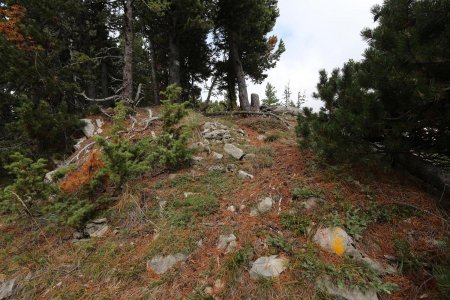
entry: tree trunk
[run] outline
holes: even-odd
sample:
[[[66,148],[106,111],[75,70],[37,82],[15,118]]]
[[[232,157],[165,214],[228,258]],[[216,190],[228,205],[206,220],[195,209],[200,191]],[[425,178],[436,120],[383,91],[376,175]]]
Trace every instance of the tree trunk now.
[[[101,79],[102,97],[104,97],[105,98],[109,96],[108,89],[108,70],[107,65],[105,61],[102,61],[101,70],[102,74],[101,75]]]
[[[133,99],[133,41],[134,37],[133,32],[133,19],[132,0],[124,0],[124,15],[125,19],[124,34],[125,43],[124,50],[124,56],[123,79],[123,87],[122,96],[124,100],[129,103],[132,103]]]
[[[233,72],[231,72],[227,77],[227,91],[229,99],[230,105],[230,109],[232,110],[236,110],[237,106],[236,89],[236,82],[235,77]]]
[[[153,98],[155,106],[160,104],[159,92],[157,79],[156,74],[155,58],[153,44],[150,40],[149,42],[149,45],[151,69],[151,74],[153,86]]]
[[[212,80],[210,88],[209,87],[208,94],[206,100],[206,104],[209,104],[210,103],[212,94],[218,79],[218,76],[214,76]]]
[[[257,94],[251,94],[251,110],[255,112],[259,112],[260,110],[260,102],[259,95]]]
[[[177,20],[176,16],[172,16],[172,29],[170,33],[169,40],[169,84],[175,84],[179,87],[181,87],[180,63],[180,54],[179,47],[176,40],[176,35],[175,31]]]
[[[246,82],[245,75],[240,57],[238,47],[233,38],[236,34],[232,34],[230,44],[230,55],[236,76],[238,87],[239,95],[239,99],[241,110],[248,111],[250,110],[250,106],[249,102]]]

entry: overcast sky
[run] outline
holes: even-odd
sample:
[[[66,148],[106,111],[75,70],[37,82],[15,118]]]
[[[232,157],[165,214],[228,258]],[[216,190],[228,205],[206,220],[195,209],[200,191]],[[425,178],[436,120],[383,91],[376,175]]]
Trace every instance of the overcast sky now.
[[[320,101],[312,99],[311,94],[315,91],[315,87],[318,81],[318,71],[324,68],[328,71],[341,66],[349,59],[361,60],[363,51],[367,46],[360,36],[361,30],[366,27],[374,27],[373,18],[370,13],[371,7],[375,4],[381,4],[383,0],[279,0],[280,16],[274,29],[274,34],[283,39],[286,45],[286,50],[276,68],[269,71],[269,77],[262,85],[256,86],[249,82],[248,93],[258,93],[263,99],[266,82],[271,82],[276,88],[280,99],[285,85],[289,82],[296,101],[298,91],[305,91],[308,99],[306,105],[318,109],[321,105]]]

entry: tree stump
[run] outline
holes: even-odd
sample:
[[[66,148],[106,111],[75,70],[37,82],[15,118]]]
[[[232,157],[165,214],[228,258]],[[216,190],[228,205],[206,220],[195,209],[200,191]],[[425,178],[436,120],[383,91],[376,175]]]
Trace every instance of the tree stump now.
[[[252,94],[251,95],[251,111],[258,112],[260,111],[260,102],[259,95],[254,93]]]

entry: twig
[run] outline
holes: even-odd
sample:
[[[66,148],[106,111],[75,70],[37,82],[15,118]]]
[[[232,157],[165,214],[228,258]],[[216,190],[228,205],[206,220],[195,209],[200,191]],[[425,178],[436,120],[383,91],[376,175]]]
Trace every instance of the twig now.
[[[278,120],[282,122],[287,128],[290,128],[289,124],[284,120],[280,117],[272,113],[268,112],[260,112],[240,111],[236,111],[234,112],[225,112],[209,113],[205,113],[205,116],[225,116],[244,115],[251,115],[268,116],[273,117]]]
[[[147,129],[151,123],[152,122],[156,120],[159,120],[159,117],[153,117],[153,115],[152,110],[148,108],[149,118],[147,120],[144,128],[139,130],[136,130],[136,132],[142,132],[146,130],[147,130]]]
[[[67,162],[64,163],[66,166],[70,164],[74,161],[79,159],[80,154],[90,147],[92,146],[97,142],[92,142],[90,143],[81,149],[76,156],[75,156]]]

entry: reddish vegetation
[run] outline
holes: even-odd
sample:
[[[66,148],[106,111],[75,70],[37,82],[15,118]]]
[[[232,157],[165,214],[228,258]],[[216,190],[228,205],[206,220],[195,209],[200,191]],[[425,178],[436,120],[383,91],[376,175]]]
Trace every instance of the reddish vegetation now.
[[[60,184],[61,191],[72,193],[77,191],[84,186],[90,183],[92,179],[98,171],[99,169],[103,167],[103,163],[101,160],[101,152],[98,150],[94,150],[87,158],[81,167],[74,171],[69,173]]]

